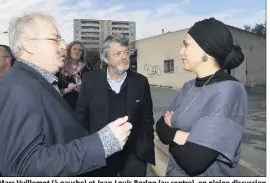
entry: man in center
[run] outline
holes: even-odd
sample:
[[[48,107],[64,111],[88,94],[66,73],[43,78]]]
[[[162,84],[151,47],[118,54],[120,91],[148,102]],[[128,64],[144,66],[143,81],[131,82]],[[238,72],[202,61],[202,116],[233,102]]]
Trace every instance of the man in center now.
[[[120,117],[127,115],[133,126],[130,136],[123,150],[107,159],[107,166],[88,173],[84,176],[146,176],[147,163],[155,164],[154,143],[154,131],[153,126],[154,122],[153,115],[153,107],[149,84],[146,77],[136,72],[129,71],[130,60],[129,59],[129,50],[128,48],[129,42],[128,38],[121,34],[115,34],[107,37],[102,44],[100,50],[100,59],[107,64],[106,68],[102,70],[94,70],[84,75],[81,87],[76,111],[78,120],[90,133],[94,133],[106,126],[105,121],[112,121]]]

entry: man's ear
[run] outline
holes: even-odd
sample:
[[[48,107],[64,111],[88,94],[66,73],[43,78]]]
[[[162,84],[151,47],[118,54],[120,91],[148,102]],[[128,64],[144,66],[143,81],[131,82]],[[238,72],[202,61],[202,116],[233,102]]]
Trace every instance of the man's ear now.
[[[34,53],[34,49],[35,45],[33,44],[33,40],[31,43],[29,40],[25,40],[25,42],[24,40],[22,45],[24,49],[27,53],[32,54]]]
[[[104,60],[102,61],[108,64],[108,59],[106,58],[102,55],[101,58],[101,60]]]
[[[6,62],[7,66],[11,67],[12,65],[12,57],[10,56],[8,57],[6,57]]]

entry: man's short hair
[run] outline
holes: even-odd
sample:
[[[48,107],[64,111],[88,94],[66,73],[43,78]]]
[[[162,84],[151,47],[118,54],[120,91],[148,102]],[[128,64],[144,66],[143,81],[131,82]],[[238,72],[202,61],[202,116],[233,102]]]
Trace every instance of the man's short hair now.
[[[116,34],[108,35],[105,39],[101,45],[100,50],[100,57],[101,61],[105,62],[106,64],[106,60],[108,56],[108,53],[111,42],[117,42],[121,44],[123,46],[129,47],[129,38],[126,36],[122,34],[118,34],[118,33]]]
[[[20,58],[22,50],[23,51],[25,51],[23,47],[23,41],[28,39],[31,38],[37,34],[36,25],[36,20],[43,20],[41,19],[48,20],[54,23],[54,19],[50,16],[42,13],[27,13],[29,14],[24,14],[23,16],[15,18],[12,19],[9,24],[8,34],[9,40],[9,45],[11,49],[13,54],[17,59]]]
[[[15,58],[13,55],[11,50],[9,46],[5,45],[1,45],[0,43],[0,48],[4,48],[4,52],[6,56],[10,56],[11,58],[11,65],[13,65],[16,59]]]

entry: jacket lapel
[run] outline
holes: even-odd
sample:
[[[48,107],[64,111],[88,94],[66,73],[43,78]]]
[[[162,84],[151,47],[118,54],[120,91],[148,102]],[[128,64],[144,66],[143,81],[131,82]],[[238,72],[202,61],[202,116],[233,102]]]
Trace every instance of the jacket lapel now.
[[[19,61],[15,63],[14,66],[15,69],[19,69],[23,71],[27,74],[34,79],[36,79],[43,88],[59,103],[76,119],[75,117],[75,113],[67,103],[62,97],[62,96],[47,80],[40,74],[37,71],[23,63],[22,63]]]
[[[107,74],[106,70],[101,70],[101,79],[102,80],[98,81],[97,86],[98,86],[96,90],[95,88],[95,91],[98,92],[98,98],[100,98],[96,101],[100,101],[100,102],[104,107],[101,115],[103,119],[103,120],[100,121],[105,124],[103,125],[107,125],[109,123],[108,105],[108,89]]]
[[[129,70],[127,73],[126,84],[127,82],[127,106],[126,104],[127,108],[127,111],[130,123],[131,121],[132,123],[133,115],[134,115],[133,112],[134,111],[133,108],[135,106],[133,106],[136,99],[135,96],[135,91],[137,90],[136,87],[136,83],[133,78],[132,74]]]
[[[69,105],[65,100],[61,94],[48,82],[44,79],[43,79],[39,81],[42,86],[52,95],[54,99],[60,103],[76,120],[76,116],[75,111],[73,111],[71,107]]]

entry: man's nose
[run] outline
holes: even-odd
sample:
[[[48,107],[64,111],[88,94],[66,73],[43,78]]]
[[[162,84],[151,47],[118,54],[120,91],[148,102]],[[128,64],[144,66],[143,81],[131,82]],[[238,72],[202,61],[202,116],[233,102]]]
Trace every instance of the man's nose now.
[[[122,58],[128,59],[127,58],[129,57],[129,53],[125,52],[122,53]]]
[[[180,50],[180,55],[183,55],[184,51],[184,47],[183,46]]]
[[[65,50],[67,46],[66,45],[63,40],[61,40],[59,45],[59,49],[64,50]]]
[[[128,58],[128,56],[129,55],[126,54],[122,55],[122,59],[125,60],[129,59]]]

